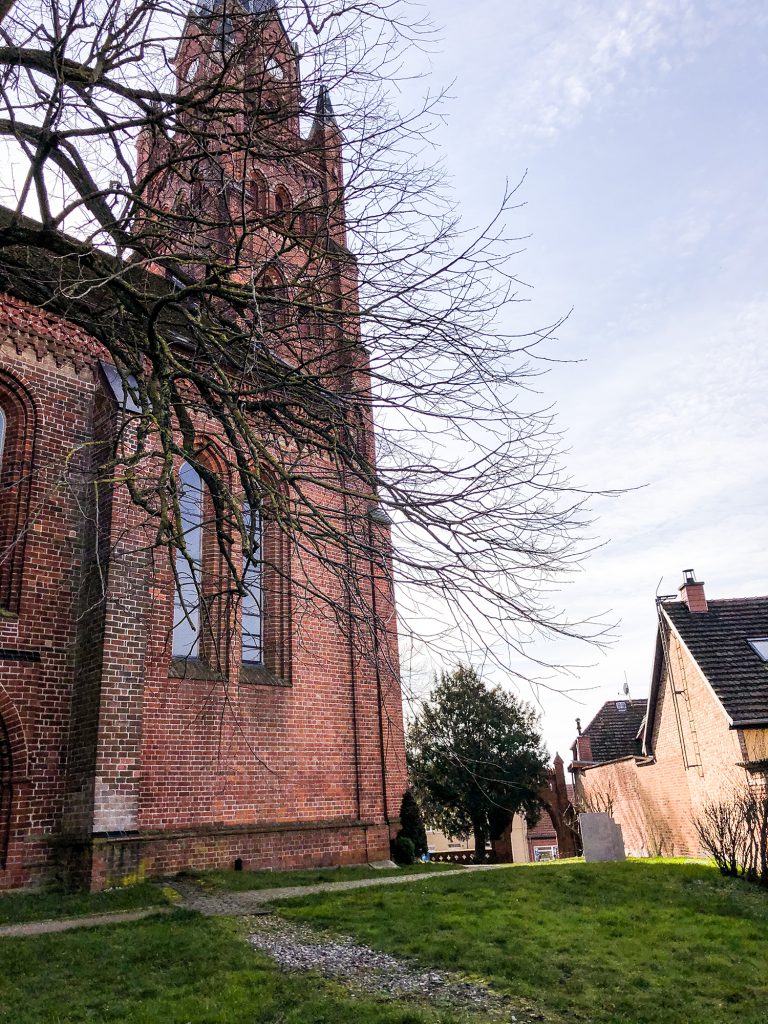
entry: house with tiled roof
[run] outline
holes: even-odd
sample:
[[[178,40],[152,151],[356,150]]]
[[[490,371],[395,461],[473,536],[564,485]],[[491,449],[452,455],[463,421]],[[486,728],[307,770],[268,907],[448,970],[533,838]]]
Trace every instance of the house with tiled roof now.
[[[591,809],[607,810],[622,827],[627,853],[696,856],[701,852],[693,823],[707,802],[723,799],[747,786],[765,786],[768,779],[768,597],[709,600],[692,570],[686,570],[678,596],[657,598],[658,623],[651,683],[644,719],[629,750],[632,727],[611,735],[606,723],[616,722],[618,708],[612,709],[598,722],[607,705],[586,730],[587,742],[577,737],[572,768],[577,785],[577,800]]]
[[[631,700],[624,699],[606,702],[585,729],[581,729],[580,720],[576,719],[578,735],[571,749],[573,757],[569,771],[576,774],[585,767],[604,763],[642,752],[642,736],[648,701],[644,699]]]

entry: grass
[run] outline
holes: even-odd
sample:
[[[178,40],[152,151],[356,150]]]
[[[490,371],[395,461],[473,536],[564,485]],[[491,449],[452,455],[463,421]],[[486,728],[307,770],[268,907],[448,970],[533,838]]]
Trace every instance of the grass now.
[[[622,864],[555,863],[438,879],[426,886],[410,885],[306,897],[279,904],[281,914],[350,935],[379,948],[483,979],[499,991],[526,998],[559,1020],[592,1024],[767,1024],[768,1012],[768,893],[758,887],[720,876],[714,867],[700,863],[641,861]]]
[[[419,863],[408,866],[378,869],[365,866],[276,871],[250,871],[218,870],[199,872],[184,872],[184,876],[192,878],[203,888],[213,891],[243,891],[295,886],[302,886],[385,877],[410,873],[432,874],[440,871],[461,869],[460,865],[444,863]]]
[[[318,894],[280,902],[279,913],[356,938],[426,965],[458,971],[539,1009],[550,1024],[766,1024],[768,1017],[768,892],[741,881],[724,878],[705,863],[647,861],[600,865],[559,863],[464,874],[405,885]],[[134,923],[21,939],[0,939],[0,1024],[295,1024],[464,1024],[469,1018],[453,1011],[435,1010],[412,1003],[350,996],[342,987],[313,975],[283,974],[245,942],[242,919],[209,919],[180,911]],[[88,900],[73,912],[127,908],[164,897],[161,891],[148,888],[61,899]],[[5,896],[0,903],[42,900],[37,896]]]
[[[36,892],[0,893],[0,926],[42,920],[70,918],[86,915],[127,911],[158,906],[167,906],[171,902],[167,893],[157,885],[145,883],[139,885],[92,894],[85,892],[66,893],[54,890]]]
[[[386,1004],[369,998],[352,998],[339,986],[316,977],[281,974],[269,958],[251,949],[244,940],[241,921],[229,919],[209,919],[178,911],[171,916],[140,922],[24,939],[0,939],[0,1023],[5,1024],[229,1024],[337,1024],[354,1020],[357,1024],[460,1024],[459,1019],[447,1012],[436,1013],[399,1000]]]

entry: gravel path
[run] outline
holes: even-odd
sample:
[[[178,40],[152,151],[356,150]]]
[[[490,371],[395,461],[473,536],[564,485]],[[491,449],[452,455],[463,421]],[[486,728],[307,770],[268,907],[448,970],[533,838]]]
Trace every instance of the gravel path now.
[[[269,954],[283,970],[294,972],[317,971],[325,977],[339,981],[352,991],[387,998],[404,998],[475,1014],[483,1014],[483,1020],[527,1024],[544,1020],[542,1015],[514,1004],[509,998],[495,993],[481,985],[471,983],[441,971],[421,969],[391,955],[354,942],[350,937],[331,938],[306,926],[286,921],[273,915],[256,918],[249,922],[249,941],[256,948]]]

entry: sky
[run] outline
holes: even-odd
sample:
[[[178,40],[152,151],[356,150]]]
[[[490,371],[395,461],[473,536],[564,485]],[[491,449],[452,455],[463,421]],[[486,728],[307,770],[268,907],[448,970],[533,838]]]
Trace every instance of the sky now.
[[[550,672],[547,688],[520,694],[538,700],[547,747],[567,758],[578,715],[585,725],[605,701],[620,697],[626,676],[632,698],[647,697],[654,650],[655,593],[674,594],[686,569],[693,568],[710,598],[768,594],[768,445],[768,278],[766,274],[768,150],[765,109],[768,92],[768,8],[759,0],[634,0],[628,3],[593,0],[427,0],[426,9],[443,30],[430,64],[433,83],[453,83],[440,140],[465,223],[481,224],[505,185],[526,175],[518,197],[525,203],[513,222],[517,234],[530,236],[512,268],[530,287],[520,318],[528,326],[546,324],[571,311],[552,353],[562,360],[540,384],[544,400],[555,401],[568,452],[565,462],[575,483],[595,490],[626,489],[621,497],[594,499],[592,534],[601,545],[558,597],[572,620],[595,614],[618,624],[607,651],[566,643],[540,649],[553,663],[572,665],[571,672]]]

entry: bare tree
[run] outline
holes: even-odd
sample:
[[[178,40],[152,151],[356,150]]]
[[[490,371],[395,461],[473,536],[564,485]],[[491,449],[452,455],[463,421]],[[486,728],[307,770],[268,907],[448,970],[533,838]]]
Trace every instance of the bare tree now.
[[[337,584],[319,588],[311,573],[291,581],[309,604],[324,603],[343,623],[371,623],[371,587],[395,573],[404,594],[414,594],[443,621],[475,636],[502,661],[524,651],[530,634],[599,636],[594,623],[570,623],[549,604],[548,588],[575,568],[583,555],[587,495],[567,482],[549,409],[537,410],[530,392],[538,372],[537,350],[558,325],[518,336],[501,326],[520,288],[509,263],[518,243],[505,226],[518,198],[508,190],[482,230],[465,234],[429,142],[441,97],[428,95],[415,110],[397,111],[392,86],[410,49],[429,44],[431,29],[398,0],[284,0],[198,0],[19,0],[0,9],[0,132],[12,171],[4,183],[7,211],[0,222],[0,266],[16,293],[86,329],[103,346],[126,398],[116,444],[98,451],[96,475],[126,488],[141,515],[146,546],[166,548],[184,608],[185,575],[197,584],[177,465],[183,459],[204,483],[228,584],[227,594],[191,597],[213,616],[221,599],[248,599],[244,565],[256,562],[279,576],[285,565],[262,544],[254,508],[262,511],[300,560],[319,560]],[[194,430],[197,417],[213,422],[229,457],[222,466]],[[395,566],[381,538],[392,522]]]

